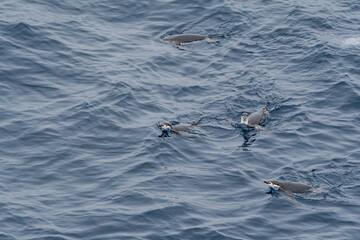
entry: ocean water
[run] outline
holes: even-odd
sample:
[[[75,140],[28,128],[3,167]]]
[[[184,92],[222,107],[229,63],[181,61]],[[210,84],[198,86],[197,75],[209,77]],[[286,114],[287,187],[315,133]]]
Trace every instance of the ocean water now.
[[[162,0],[145,1],[125,0],[79,0],[3,0],[0,4],[0,240],[25,239],[61,240],[84,239],[182,239],[359,239],[360,229],[360,3],[356,1],[255,0],[251,1],[222,0],[218,1]],[[302,205],[294,205],[287,196],[266,194],[269,189],[264,180],[296,181],[320,188],[320,192],[299,195],[294,198]],[[264,131],[249,130],[231,122],[239,122],[242,112],[253,112],[264,106],[266,101],[270,102]],[[202,118],[201,126],[185,136],[172,135],[168,138],[159,138],[158,122],[191,123]],[[159,41],[164,37],[184,33],[223,36],[210,41],[195,42],[182,47]]]

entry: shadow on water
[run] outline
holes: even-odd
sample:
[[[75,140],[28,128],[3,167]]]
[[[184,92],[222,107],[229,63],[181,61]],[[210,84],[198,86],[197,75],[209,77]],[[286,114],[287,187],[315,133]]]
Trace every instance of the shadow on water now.
[[[251,151],[247,148],[251,146],[256,140],[257,131],[254,129],[252,129],[245,125],[241,124],[235,124],[233,125],[237,131],[239,131],[244,140],[242,144],[239,146],[245,151]]]

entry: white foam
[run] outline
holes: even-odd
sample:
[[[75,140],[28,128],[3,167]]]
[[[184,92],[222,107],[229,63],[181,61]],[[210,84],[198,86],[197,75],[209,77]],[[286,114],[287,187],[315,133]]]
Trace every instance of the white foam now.
[[[350,46],[359,46],[360,44],[360,37],[352,37],[348,38],[344,40],[344,44]]]

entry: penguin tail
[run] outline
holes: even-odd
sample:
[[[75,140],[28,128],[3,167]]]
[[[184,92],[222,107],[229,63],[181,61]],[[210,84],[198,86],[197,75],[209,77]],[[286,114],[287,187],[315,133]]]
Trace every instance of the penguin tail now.
[[[266,109],[268,107],[269,103],[269,101],[267,100],[265,105],[264,108]]]
[[[225,35],[219,35],[215,36],[208,36],[209,39],[212,39],[225,37]]]
[[[203,117],[202,117],[196,122],[195,122],[191,125],[196,126],[203,120]]]

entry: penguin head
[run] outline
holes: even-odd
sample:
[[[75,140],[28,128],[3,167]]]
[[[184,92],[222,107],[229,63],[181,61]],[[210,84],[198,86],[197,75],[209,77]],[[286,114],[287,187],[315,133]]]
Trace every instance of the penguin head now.
[[[275,189],[273,190],[278,190],[281,186],[278,185],[272,181],[264,181],[264,183],[268,184],[270,188]]]
[[[249,114],[247,113],[243,113],[241,116],[241,124],[248,124],[248,122]]]
[[[158,124],[159,129],[162,131],[162,134],[157,137],[170,137],[169,134],[170,130],[171,132],[172,126],[170,123],[160,123],[162,124]]]

